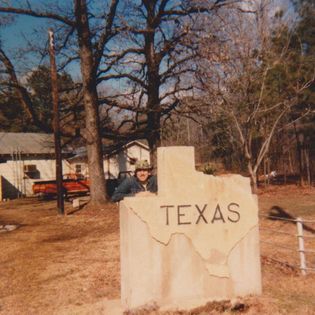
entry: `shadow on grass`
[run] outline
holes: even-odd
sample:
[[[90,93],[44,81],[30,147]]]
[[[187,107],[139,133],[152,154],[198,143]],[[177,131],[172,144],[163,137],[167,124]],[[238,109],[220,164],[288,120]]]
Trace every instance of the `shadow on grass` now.
[[[84,208],[89,202],[89,200],[85,200],[87,201],[80,202],[80,203],[79,207],[74,208],[70,210],[67,210],[67,213],[65,214],[70,215],[71,215],[75,214]]]
[[[286,220],[287,222],[295,225],[296,223],[297,218],[293,216],[282,208],[278,206],[273,206],[269,211],[268,215],[270,216],[269,219],[270,220]],[[315,229],[304,223],[303,224],[303,229],[314,234],[315,234]]]

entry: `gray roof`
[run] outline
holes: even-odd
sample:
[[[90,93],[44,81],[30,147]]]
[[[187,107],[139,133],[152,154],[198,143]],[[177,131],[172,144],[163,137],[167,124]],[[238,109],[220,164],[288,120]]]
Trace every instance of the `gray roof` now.
[[[22,133],[4,132],[0,132],[0,155],[4,155],[19,152],[22,154],[54,154],[54,141],[53,134],[35,133]]]

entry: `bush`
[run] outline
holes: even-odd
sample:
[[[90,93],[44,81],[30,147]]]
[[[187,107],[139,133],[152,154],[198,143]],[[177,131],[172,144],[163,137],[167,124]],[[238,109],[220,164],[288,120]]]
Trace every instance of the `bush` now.
[[[211,175],[215,175],[217,171],[217,167],[216,169],[215,165],[209,163],[207,164],[203,167],[203,173],[206,174]]]

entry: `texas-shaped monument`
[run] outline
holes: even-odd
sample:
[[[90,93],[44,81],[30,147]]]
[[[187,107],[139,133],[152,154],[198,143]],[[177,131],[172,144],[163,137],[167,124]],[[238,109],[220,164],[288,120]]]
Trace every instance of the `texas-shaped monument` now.
[[[239,175],[211,176],[195,170],[194,147],[160,147],[157,153],[158,194],[140,197],[127,197],[120,204],[121,270],[121,302],[124,309],[129,310],[155,305],[163,310],[190,309],[200,306],[210,301],[231,299],[241,296],[261,293],[261,280],[257,196],[252,194],[249,179]]]

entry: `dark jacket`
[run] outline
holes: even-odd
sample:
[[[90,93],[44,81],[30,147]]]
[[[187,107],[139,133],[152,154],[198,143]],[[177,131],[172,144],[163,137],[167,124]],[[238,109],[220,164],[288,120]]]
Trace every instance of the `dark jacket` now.
[[[114,203],[115,202],[122,200],[124,197],[129,196],[133,196],[137,193],[143,191],[147,191],[155,193],[157,192],[157,180],[156,176],[150,176],[148,180],[146,188],[139,182],[135,176],[134,176],[127,178],[116,188],[114,193],[111,199]]]

